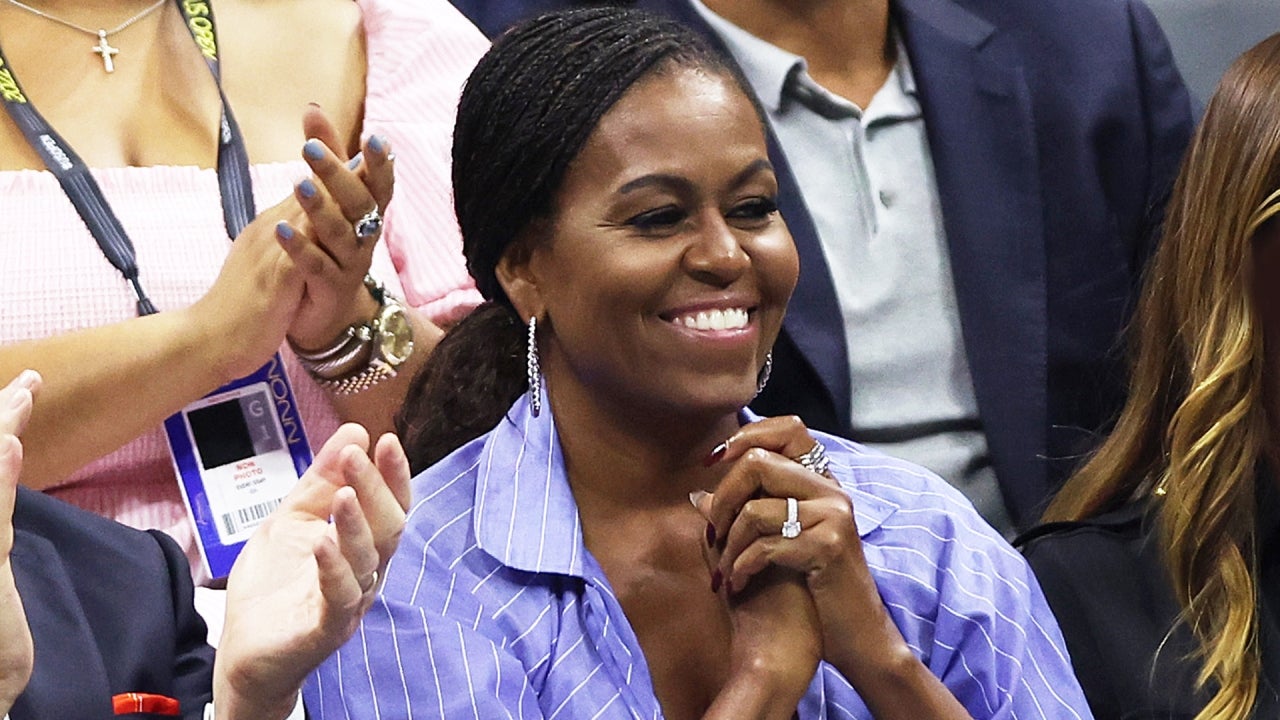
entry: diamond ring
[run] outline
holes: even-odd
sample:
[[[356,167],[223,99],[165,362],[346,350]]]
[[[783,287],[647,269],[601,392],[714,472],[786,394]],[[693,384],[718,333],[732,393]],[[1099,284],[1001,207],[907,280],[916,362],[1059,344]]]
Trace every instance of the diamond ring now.
[[[787,508],[787,520],[782,524],[781,531],[782,538],[793,539],[799,536],[802,530],[802,526],[798,519],[798,502],[796,498],[792,497],[786,498]]]
[[[795,461],[807,469],[820,475],[827,475],[830,465],[830,459],[826,453],[825,447],[821,442],[815,441],[811,449],[799,456],[792,458]]]

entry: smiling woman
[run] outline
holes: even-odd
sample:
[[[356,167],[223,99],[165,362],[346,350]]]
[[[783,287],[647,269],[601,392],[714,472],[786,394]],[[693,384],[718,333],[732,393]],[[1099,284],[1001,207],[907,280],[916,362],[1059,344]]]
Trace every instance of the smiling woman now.
[[[489,302],[447,334],[411,391],[400,424],[420,474],[401,551],[389,566],[384,593],[353,642],[324,664],[308,688],[308,710],[317,718],[434,717],[710,718],[923,717],[1088,717],[1052,618],[1025,564],[951,487],[925,471],[808,429],[795,418],[757,418],[744,408],[767,380],[770,352],[799,272],[795,249],[774,204],[777,186],[761,117],[728,64],[680,26],[630,10],[594,10],[545,16],[503,36],[471,75],[460,106],[454,146],[455,200],[470,272]]]

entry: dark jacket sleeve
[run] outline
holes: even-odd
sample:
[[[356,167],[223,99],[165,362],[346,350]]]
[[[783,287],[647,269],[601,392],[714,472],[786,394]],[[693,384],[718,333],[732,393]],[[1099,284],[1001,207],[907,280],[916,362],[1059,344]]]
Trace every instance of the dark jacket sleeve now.
[[[205,706],[212,698],[213,649],[206,643],[207,627],[195,610],[193,597],[194,593],[188,561],[175,541],[163,532],[153,530],[148,532],[157,541],[165,560],[174,606],[175,645],[173,652],[173,695],[180,701],[183,717],[189,720],[201,720]]]
[[[1119,516],[1104,516],[1100,522],[1062,523],[1028,532],[1032,539],[1019,541],[1064,635],[1072,663],[1093,713],[1100,720],[1128,718],[1192,718],[1204,702],[1194,694],[1194,680],[1198,665],[1188,659],[1194,644],[1185,626],[1177,622],[1179,610],[1154,541],[1138,510],[1126,509]]]
[[[205,644],[206,626],[195,611],[188,562],[174,541],[158,531],[142,532],[70,506],[40,493],[20,487],[14,513],[15,543],[11,559],[37,653],[32,679],[10,713],[15,720],[109,717],[113,696],[130,693],[155,694],[179,700],[183,717],[198,720],[211,696],[213,650]],[[143,718],[155,715],[135,714],[115,717]]]

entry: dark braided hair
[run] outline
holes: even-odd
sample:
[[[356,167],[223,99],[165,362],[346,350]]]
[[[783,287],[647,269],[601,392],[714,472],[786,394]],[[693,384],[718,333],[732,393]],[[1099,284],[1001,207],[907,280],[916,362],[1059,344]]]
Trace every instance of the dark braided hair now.
[[[642,77],[674,67],[699,68],[732,78],[749,98],[754,98],[736,67],[680,23],[647,13],[612,6],[551,13],[516,26],[499,37],[471,74],[462,92],[454,135],[452,173],[455,205],[468,269],[487,302],[447,334],[412,385],[396,424],[416,473],[495,426],[525,387],[525,322],[517,316],[496,277],[495,268],[510,244],[536,221],[551,220],[563,178],[603,115]]]

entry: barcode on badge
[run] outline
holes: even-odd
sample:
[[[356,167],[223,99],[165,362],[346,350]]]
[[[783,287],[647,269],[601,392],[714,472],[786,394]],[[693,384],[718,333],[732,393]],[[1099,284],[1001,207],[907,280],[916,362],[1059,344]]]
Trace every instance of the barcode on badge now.
[[[237,534],[243,530],[255,527],[259,524],[277,507],[281,504],[281,499],[275,499],[223,514],[222,519],[225,535],[232,536]]]

